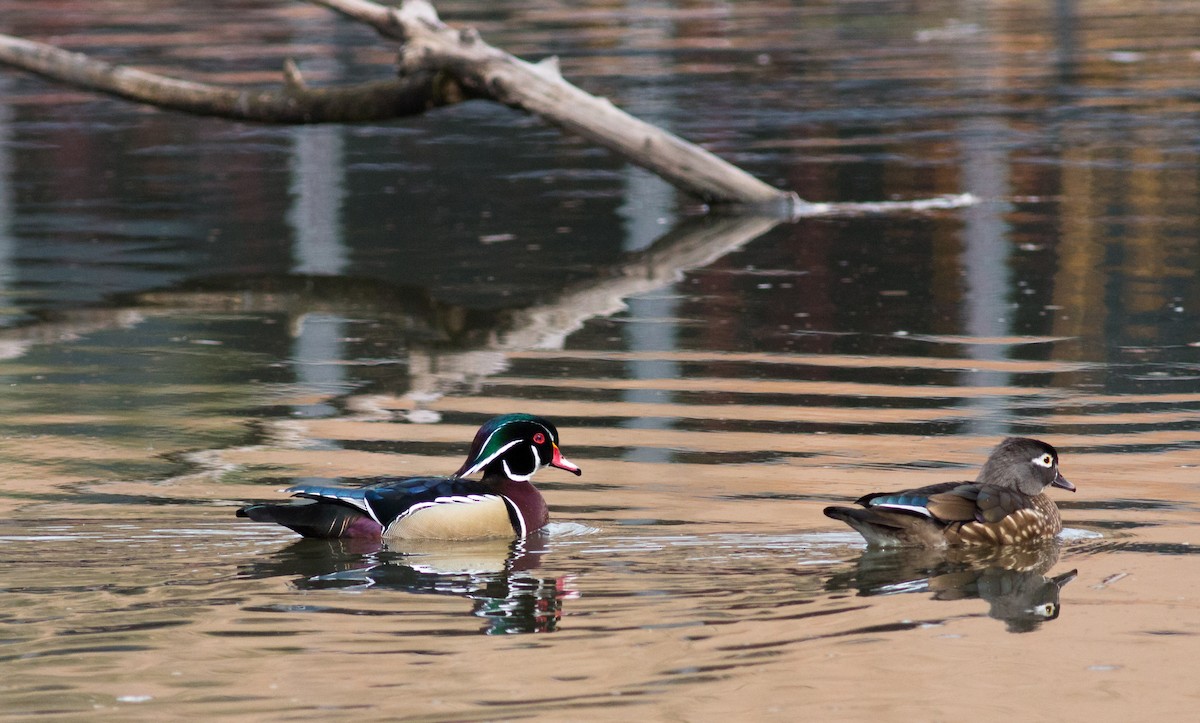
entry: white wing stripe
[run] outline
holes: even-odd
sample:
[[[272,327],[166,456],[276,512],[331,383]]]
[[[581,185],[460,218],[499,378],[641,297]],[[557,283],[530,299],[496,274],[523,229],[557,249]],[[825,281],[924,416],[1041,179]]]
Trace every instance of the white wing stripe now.
[[[402,514],[397,517],[397,520],[407,517],[421,510],[445,504],[467,504],[485,502],[497,499],[504,499],[500,496],[487,494],[473,494],[469,495],[454,495],[435,498],[434,500],[417,503],[405,510]]]
[[[915,505],[889,504],[880,504],[871,506],[876,509],[895,510],[901,510],[914,512],[930,518],[934,517],[926,507]]]
[[[293,493],[293,495],[318,499],[334,500],[348,504],[364,512],[373,520],[382,525],[382,522],[365,497],[360,494],[341,495],[329,488],[316,488],[304,486],[297,486],[280,491]],[[469,494],[465,495],[449,495],[414,504],[396,518],[401,519],[421,510],[444,504],[468,504],[484,502],[504,498],[493,494]]]
[[[291,493],[295,496],[335,500],[351,505],[367,514],[376,522],[382,524],[374,511],[362,495],[341,495],[325,489],[316,489],[309,487],[297,486],[280,491]]]

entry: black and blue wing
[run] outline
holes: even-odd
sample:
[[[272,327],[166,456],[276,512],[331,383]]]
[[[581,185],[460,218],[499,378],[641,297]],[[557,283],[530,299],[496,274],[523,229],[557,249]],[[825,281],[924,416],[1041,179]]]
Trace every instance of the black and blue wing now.
[[[397,534],[404,537],[403,530],[420,517],[425,529],[437,518],[433,531],[425,530],[424,534],[456,536],[452,528],[466,522],[492,529],[497,534],[512,531],[509,503],[488,486],[473,480],[454,477],[413,477],[409,478],[385,478],[360,487],[347,487],[305,484],[291,487],[283,491],[299,497],[352,507],[368,516],[382,527],[385,535]],[[438,528],[450,527],[439,534]]]
[[[1057,534],[1062,525],[1055,505],[1043,495],[1031,497],[1014,490],[967,482],[951,482],[895,492],[869,494],[857,500],[858,507],[828,507],[823,511],[827,516],[845,522],[862,534],[871,545],[915,544],[938,546],[946,544],[1014,544]]]
[[[971,483],[957,482],[947,482],[904,491],[868,494],[855,502],[862,507],[912,514],[945,522],[973,520],[976,516],[976,506],[980,490],[979,486]]]

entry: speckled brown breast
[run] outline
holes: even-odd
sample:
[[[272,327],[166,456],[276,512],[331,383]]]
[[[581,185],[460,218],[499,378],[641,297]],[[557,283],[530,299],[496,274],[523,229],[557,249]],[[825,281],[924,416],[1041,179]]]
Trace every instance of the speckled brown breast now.
[[[1060,514],[1055,503],[1046,494],[1040,494],[1030,500],[1030,505],[1013,511],[996,522],[953,522],[943,530],[949,544],[977,545],[1008,545],[1025,543],[1057,535],[1063,529]]]

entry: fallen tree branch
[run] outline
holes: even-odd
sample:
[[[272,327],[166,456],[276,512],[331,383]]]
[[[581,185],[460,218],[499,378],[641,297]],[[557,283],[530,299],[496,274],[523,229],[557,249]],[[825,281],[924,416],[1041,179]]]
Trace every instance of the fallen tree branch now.
[[[380,121],[421,113],[430,108],[462,100],[462,94],[433,81],[432,74],[410,74],[403,77],[327,89],[313,89],[305,86],[294,64],[285,68],[285,84],[278,90],[242,90],[176,79],[131,68],[112,65],[83,54],[24,39],[0,35],[0,61],[54,80],[166,109],[235,120],[285,124]]]
[[[252,91],[186,81],[106,63],[84,55],[28,40],[0,35],[0,61],[54,80],[167,109],[245,121],[288,124],[379,121],[420,114],[429,109],[474,97],[490,99],[534,114],[555,125],[609,149],[631,162],[646,168],[677,187],[709,203],[749,205],[784,217],[793,214],[801,200],[793,193],[774,188],[698,146],[623,112],[606,99],[593,96],[562,79],[554,58],[532,65],[484,42],[473,29],[457,30],[441,22],[428,0],[406,0],[400,8],[391,8],[366,0],[308,0],[371,26],[384,36],[401,42],[398,78],[327,89],[309,89],[293,64],[286,67],[281,89]]]
[[[314,4],[320,5],[336,11],[352,19],[374,27],[382,36],[398,40],[404,40],[403,25],[399,20],[396,9],[368,0],[308,0]],[[414,19],[419,15],[424,15],[426,21],[435,24],[439,22],[435,11],[430,14],[432,6],[427,9],[406,3],[401,4],[409,6],[406,12]]]
[[[441,22],[428,0],[406,0],[399,9],[389,9],[368,0],[309,0],[374,26],[379,33],[403,42],[400,63],[402,73],[416,73],[436,69],[446,71],[475,93],[539,116],[553,124],[607,148],[638,165],[643,166],[683,190],[711,203],[737,203],[756,206],[779,205],[788,215],[799,200],[795,194],[772,187],[709,152],[670,133],[631,116],[606,100],[587,93],[562,79],[555,62],[530,64],[484,42],[473,29],[459,31]]]

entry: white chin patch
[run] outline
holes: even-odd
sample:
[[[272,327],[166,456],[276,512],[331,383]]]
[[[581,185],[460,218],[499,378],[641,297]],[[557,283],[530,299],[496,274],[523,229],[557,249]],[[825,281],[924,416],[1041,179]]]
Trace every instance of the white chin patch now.
[[[502,460],[502,465],[506,476],[510,479],[516,481],[529,481],[533,475],[532,473],[525,475],[519,475],[512,472],[508,465],[506,460]]]

